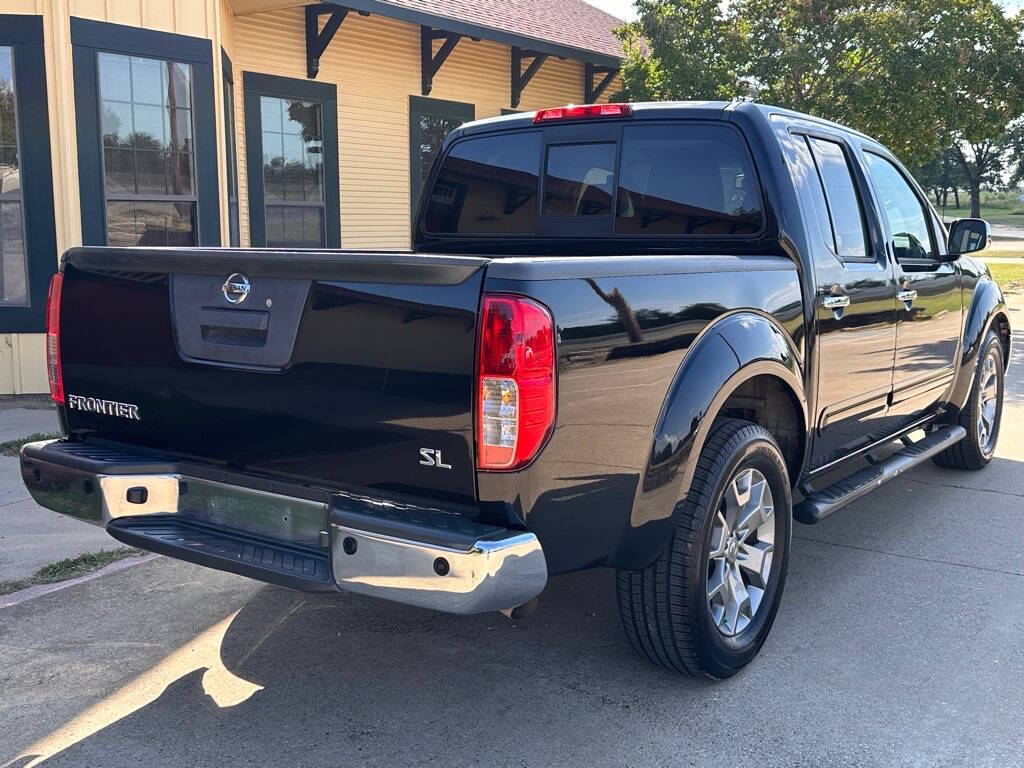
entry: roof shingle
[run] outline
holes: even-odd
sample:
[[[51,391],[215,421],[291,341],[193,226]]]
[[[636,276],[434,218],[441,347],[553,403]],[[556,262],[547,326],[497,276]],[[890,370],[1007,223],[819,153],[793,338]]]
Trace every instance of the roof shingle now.
[[[377,5],[408,9],[494,29],[508,33],[619,58],[623,55],[621,44],[611,30],[622,25],[623,21],[581,0],[377,0]]]

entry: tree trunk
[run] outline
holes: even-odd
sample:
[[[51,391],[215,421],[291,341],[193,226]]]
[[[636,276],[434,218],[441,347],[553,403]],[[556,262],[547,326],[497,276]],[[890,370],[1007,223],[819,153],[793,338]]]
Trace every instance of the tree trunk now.
[[[970,186],[970,198],[971,218],[980,218],[980,182],[971,179]]]
[[[959,190],[955,186],[953,190],[955,201],[955,206],[958,210],[960,207]]]

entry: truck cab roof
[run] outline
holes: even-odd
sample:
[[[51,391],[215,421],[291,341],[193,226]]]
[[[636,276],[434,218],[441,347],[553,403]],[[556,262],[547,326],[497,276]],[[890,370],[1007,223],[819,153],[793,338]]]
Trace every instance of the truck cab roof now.
[[[775,105],[746,100],[724,101],[718,100],[698,101],[700,100],[684,101],[634,102],[629,103],[632,113],[629,118],[608,118],[641,120],[652,119],[694,119],[716,120],[727,119],[731,112],[759,113],[768,121],[774,116],[780,116],[793,121],[814,123],[874,142],[869,136],[847,126],[816,116]],[[516,129],[531,126],[536,112],[527,111],[476,120],[465,124],[452,133],[452,138],[500,129]]]
[[[742,102],[712,101],[668,101],[664,102],[638,102],[629,104],[632,110],[631,119],[654,119],[677,118],[702,119],[722,119],[727,109]],[[528,111],[481,119],[464,124],[452,134],[453,139],[456,135],[467,135],[499,129],[513,129],[531,126],[536,112]]]

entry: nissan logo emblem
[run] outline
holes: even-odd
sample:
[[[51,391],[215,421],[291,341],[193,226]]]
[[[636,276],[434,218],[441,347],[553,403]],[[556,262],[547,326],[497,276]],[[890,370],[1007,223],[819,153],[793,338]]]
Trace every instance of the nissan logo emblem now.
[[[251,284],[246,275],[237,272],[229,275],[222,287],[222,292],[226,300],[230,303],[236,305],[242,303],[249,295],[251,288]]]

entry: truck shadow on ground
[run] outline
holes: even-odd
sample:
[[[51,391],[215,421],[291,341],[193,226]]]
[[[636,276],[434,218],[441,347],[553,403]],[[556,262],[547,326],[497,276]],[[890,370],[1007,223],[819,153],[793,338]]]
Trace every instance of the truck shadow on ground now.
[[[567,690],[573,694],[570,708],[593,712],[594,705],[623,711],[646,706],[637,692],[648,686],[705,688],[705,684],[668,676],[633,656],[619,627],[611,572],[589,572],[552,580],[539,609],[525,622],[513,622],[496,613],[460,618],[352,595],[308,596],[273,587],[262,588],[234,618],[220,644],[220,660],[236,681],[211,680],[208,667],[195,668],[169,684],[157,698],[45,760],[47,766],[120,765],[171,754],[173,765],[256,764],[274,766],[365,764],[400,765],[412,763],[480,764],[492,762],[479,754],[513,755],[525,733],[557,740],[565,723],[544,722],[547,713],[564,709]],[[217,687],[243,691],[242,700],[232,706],[217,705]],[[32,759],[27,756],[12,766],[27,765]],[[118,707],[115,694],[108,706]]]
[[[445,764],[468,765],[574,763],[643,762],[644,733],[657,728],[656,740],[703,753],[737,726],[716,702],[738,698],[768,706],[773,685],[797,685],[801,693],[786,709],[768,717],[777,727],[815,712],[814,685],[837,669],[886,687],[906,648],[886,635],[894,608],[877,591],[877,582],[863,580],[866,561],[879,579],[891,580],[882,542],[900,541],[904,558],[919,539],[924,552],[940,536],[970,553],[983,545],[984,532],[967,522],[948,496],[948,485],[914,489],[917,506],[892,513],[894,505],[879,495],[814,527],[796,526],[793,561],[781,616],[765,651],[747,671],[720,685],[659,671],[631,653],[618,622],[612,571],[592,571],[552,579],[535,615],[516,623],[496,614],[451,616],[352,595],[308,596],[272,587],[260,588],[235,616],[207,655],[187,663],[139,707],[126,687],[102,703],[116,710],[96,720],[104,725],[79,733],[44,763],[48,766],[251,764],[285,766]],[[808,638],[824,630],[819,605],[833,599],[856,602],[864,596],[876,607],[859,606],[847,617],[831,615],[832,632],[849,637],[807,655]],[[898,498],[912,482],[988,483],[975,473],[932,474],[926,468],[880,490]],[[1020,462],[997,458],[987,472],[994,477],[1019,474]],[[827,572],[813,566],[826,557],[833,565]],[[28,755],[9,765],[20,768],[33,761]],[[951,548],[945,562],[961,560]],[[1024,573],[1024,562],[1006,564]],[[950,627],[953,637],[968,629]],[[926,618],[919,631],[929,636]]]

